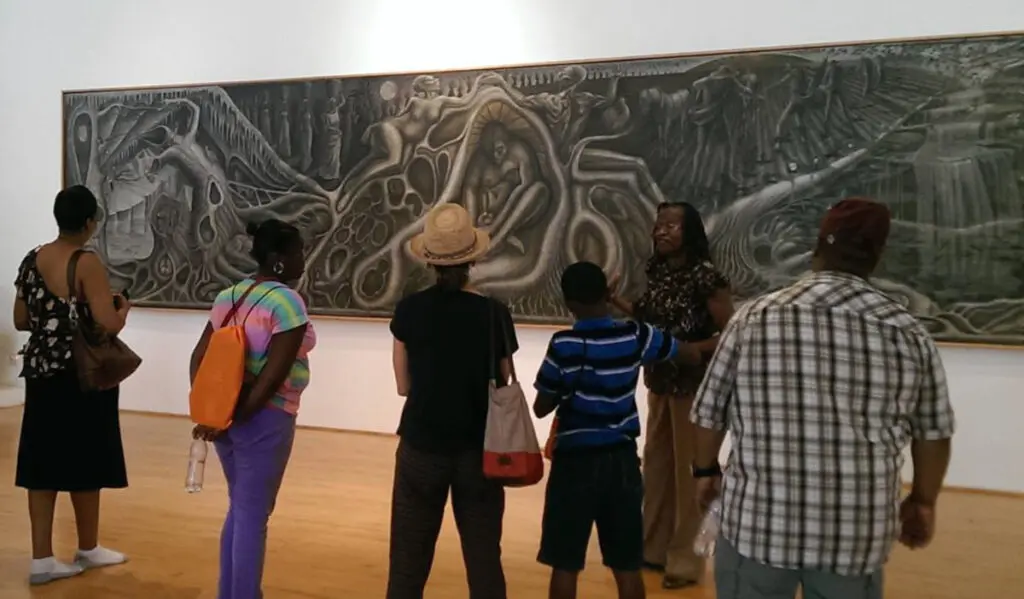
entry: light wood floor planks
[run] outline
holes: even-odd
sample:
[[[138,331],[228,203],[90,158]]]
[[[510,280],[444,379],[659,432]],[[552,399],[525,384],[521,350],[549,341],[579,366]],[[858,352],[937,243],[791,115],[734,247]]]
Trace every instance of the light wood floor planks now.
[[[0,489],[0,599],[200,599],[215,598],[219,528],[226,504],[224,483],[215,458],[208,464],[206,491],[190,497],[183,490],[190,426],[184,418],[125,414],[122,421],[131,488],[104,495],[102,543],[130,554],[131,563],[30,590],[26,582],[29,549],[29,533],[24,492],[12,486],[21,409],[0,409],[0,469],[8,481]],[[395,440],[385,437],[302,429],[297,437],[294,452],[271,526],[265,581],[266,599],[354,598],[383,598],[387,567],[388,518]],[[1024,498],[951,492],[944,496],[939,508],[940,528],[935,544],[916,554],[899,548],[887,573],[887,596],[897,599],[964,599],[970,597],[1017,597],[1024,588]],[[546,598],[547,570],[535,563],[542,503],[542,488],[510,491],[505,523],[504,554],[511,599]],[[445,523],[427,595],[431,599],[456,599],[467,596],[457,536],[450,516]],[[615,598],[611,576],[602,569],[595,544],[579,590],[581,599]],[[68,499],[59,499],[56,543],[61,557],[74,553],[74,524]],[[711,589],[662,592],[654,575],[648,577],[649,597],[713,598]],[[89,460],[88,447],[69,459]]]

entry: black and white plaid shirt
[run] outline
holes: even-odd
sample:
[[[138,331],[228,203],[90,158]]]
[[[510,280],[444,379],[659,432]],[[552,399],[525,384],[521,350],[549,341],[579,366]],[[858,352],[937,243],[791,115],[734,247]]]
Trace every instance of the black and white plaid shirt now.
[[[912,439],[931,440],[950,438],[954,431],[954,415],[949,400],[944,370],[936,346],[924,328],[900,305],[862,279],[838,272],[813,273],[790,287],[752,301],[738,310],[724,332],[696,398],[691,417],[699,427],[732,432],[732,450],[723,480],[723,537],[747,558],[777,568],[818,570],[853,576],[870,573],[884,566],[898,533],[898,504],[901,487],[902,452]]]

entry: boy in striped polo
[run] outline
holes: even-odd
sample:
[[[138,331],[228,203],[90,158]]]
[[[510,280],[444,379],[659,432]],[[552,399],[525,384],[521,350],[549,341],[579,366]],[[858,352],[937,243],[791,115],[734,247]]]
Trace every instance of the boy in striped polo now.
[[[536,379],[537,396],[533,409],[539,418],[557,410],[558,427],[545,501],[539,562],[553,568],[549,594],[550,599],[575,599],[578,574],[584,567],[591,529],[596,524],[604,564],[613,571],[620,599],[639,599],[646,596],[640,570],[643,564],[642,481],[636,442],[641,427],[634,394],[642,365],[669,359],[699,365],[701,356],[694,346],[677,343],[672,337],[643,323],[613,320],[608,309],[608,282],[601,268],[590,262],[578,262],[568,267],[560,278],[564,301],[577,319],[572,328],[554,333]]]

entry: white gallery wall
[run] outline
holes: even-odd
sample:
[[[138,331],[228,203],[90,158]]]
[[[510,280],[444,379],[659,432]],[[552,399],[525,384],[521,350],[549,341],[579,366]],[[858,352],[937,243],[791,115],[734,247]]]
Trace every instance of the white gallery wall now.
[[[981,0],[971,3],[923,0],[866,0],[844,3],[799,0],[698,2],[675,0],[437,0],[313,1],[178,0],[171,3],[106,0],[78,2],[43,0],[0,0],[0,199],[3,217],[0,258],[0,311],[10,315],[16,267],[26,251],[55,235],[50,203],[61,182],[61,90],[432,70],[850,41],[1024,30],[1024,4],[1019,0]],[[960,424],[948,484],[1024,492],[1024,434],[1024,351],[942,348]],[[313,378],[299,417],[302,424],[344,429],[393,432],[403,403],[394,393],[390,367],[390,340],[386,322],[324,320],[315,321],[321,343],[312,356]],[[124,337],[146,359],[141,371],[122,387],[122,408],[183,414],[187,406],[187,359],[205,321],[204,313],[134,310]],[[532,379],[551,330],[522,327],[517,363],[524,378]],[[0,355],[4,381],[15,385],[16,370],[6,359],[24,342],[5,317],[0,318]],[[0,405],[14,403],[20,396],[16,388],[0,392]],[[540,422],[537,429],[545,434],[548,422]]]

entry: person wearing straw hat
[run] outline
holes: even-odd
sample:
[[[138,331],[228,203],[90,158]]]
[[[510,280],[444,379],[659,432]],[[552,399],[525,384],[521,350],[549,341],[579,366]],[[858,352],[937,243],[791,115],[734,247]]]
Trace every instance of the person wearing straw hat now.
[[[490,380],[503,387],[509,380],[512,357],[518,346],[511,314],[505,305],[470,290],[470,267],[489,250],[489,234],[473,227],[469,214],[461,205],[448,203],[435,206],[427,215],[423,232],[409,241],[408,252],[435,272],[435,284],[398,302],[390,326],[393,337],[393,364],[398,396],[406,398],[397,433],[400,439],[396,457],[391,517],[388,599],[422,598],[431,566],[449,492],[462,545],[471,599],[504,599],[507,595],[500,548],[505,500],[502,484],[483,477],[483,449]]]

